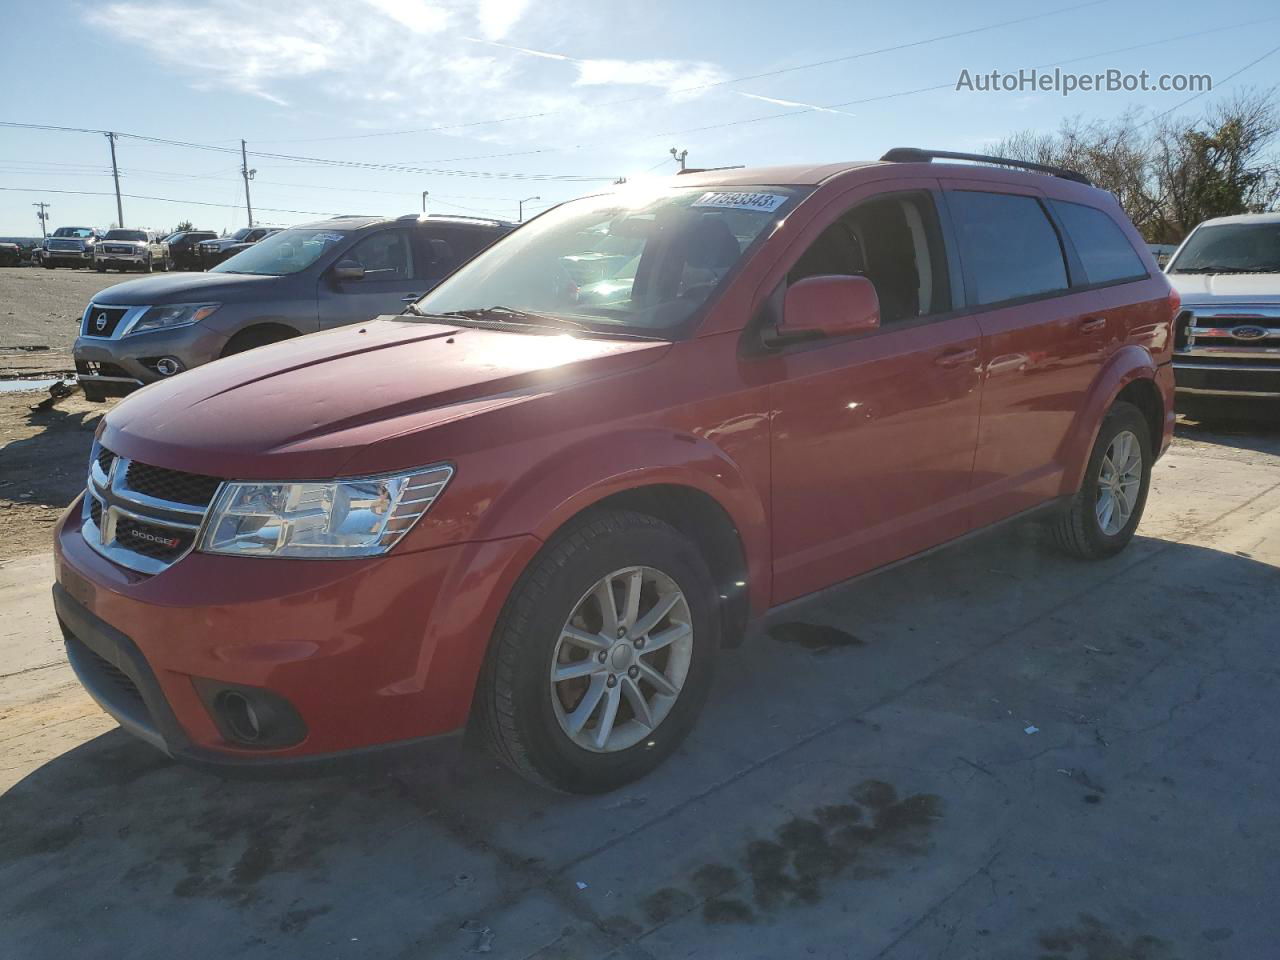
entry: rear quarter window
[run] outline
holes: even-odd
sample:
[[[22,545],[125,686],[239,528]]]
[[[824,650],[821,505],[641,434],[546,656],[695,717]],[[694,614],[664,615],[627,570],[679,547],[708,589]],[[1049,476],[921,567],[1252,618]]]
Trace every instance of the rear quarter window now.
[[[1088,284],[1110,283],[1147,278],[1148,274],[1144,263],[1119,225],[1104,211],[1086,205],[1052,199],[1051,204],[1071,241],[1085,271]]]
[[[947,198],[955,223],[971,299],[975,306],[1066,291],[1068,287],[1066,262],[1057,232],[1038,200],[1030,196],[965,190],[948,192]]]

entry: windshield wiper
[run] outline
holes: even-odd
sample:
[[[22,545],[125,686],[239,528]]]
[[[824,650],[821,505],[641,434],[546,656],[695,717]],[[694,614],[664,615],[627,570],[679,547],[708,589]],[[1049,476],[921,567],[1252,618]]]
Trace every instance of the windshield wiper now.
[[[448,314],[468,319],[495,319],[518,323],[541,326],[567,326],[574,329],[587,330],[592,329],[585,324],[566,318],[554,315],[539,314],[501,305],[453,311]]]

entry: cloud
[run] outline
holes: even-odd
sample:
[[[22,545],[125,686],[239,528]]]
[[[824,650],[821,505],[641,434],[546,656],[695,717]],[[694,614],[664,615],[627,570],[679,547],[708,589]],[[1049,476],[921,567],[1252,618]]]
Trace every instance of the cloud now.
[[[524,0],[359,0],[296,0],[288,6],[254,0],[109,0],[85,11],[87,23],[116,40],[133,44],[157,62],[174,68],[190,87],[205,92],[229,91],[335,120],[336,133],[420,127],[442,127],[457,135],[493,142],[514,142],[544,135],[561,144],[579,136],[605,135],[641,121],[668,122],[672,103],[694,100],[725,76],[718,65],[702,60],[581,58],[541,48],[538,37],[565,35],[566,24],[574,25],[574,35],[592,36],[596,7],[588,3],[572,12],[554,4],[539,8]],[[593,108],[590,93],[610,87],[657,90],[665,96],[635,103],[624,112]],[[502,124],[484,122],[503,117],[529,118]],[[512,42],[516,28],[531,44]],[[214,66],[192,71],[191,63]]]
[[[528,6],[528,0],[479,0],[476,14],[483,36],[494,41],[506,36],[515,23],[521,19]]]

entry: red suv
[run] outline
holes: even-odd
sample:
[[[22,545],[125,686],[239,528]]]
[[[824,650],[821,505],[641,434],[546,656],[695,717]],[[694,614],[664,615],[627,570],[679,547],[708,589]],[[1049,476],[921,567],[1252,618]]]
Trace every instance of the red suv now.
[[[718,648],[736,645],[782,606],[1005,520],[1042,515],[1068,552],[1092,560],[1126,546],[1142,514],[1152,464],[1172,435],[1171,324],[1178,300],[1114,199],[1072,172],[986,158],[901,149],[876,162],[689,173],[662,184],[566,202],[500,241],[402,314],[225,358],[134,394],[105,416],[92,453],[88,489],[58,525],[55,599],[71,662],[88,691],[125,727],[173,756],[214,765],[280,765],[411,743],[477,726],[499,757],[529,778],[569,791],[608,790],[650,771],[680,743],[704,702]],[[1004,166],[933,163],[938,158],[994,161]]]

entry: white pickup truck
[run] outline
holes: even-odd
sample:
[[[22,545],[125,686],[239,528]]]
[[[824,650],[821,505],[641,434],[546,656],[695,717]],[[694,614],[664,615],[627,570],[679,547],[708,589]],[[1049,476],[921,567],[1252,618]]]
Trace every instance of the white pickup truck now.
[[[1173,357],[1177,394],[1185,398],[1209,397],[1280,398],[1280,213],[1242,215],[1208,220],[1198,225],[1181,245],[1166,268],[1168,278],[1182,298],[1182,310],[1175,325],[1175,349]]]

